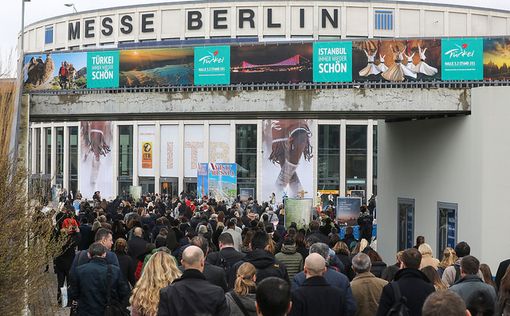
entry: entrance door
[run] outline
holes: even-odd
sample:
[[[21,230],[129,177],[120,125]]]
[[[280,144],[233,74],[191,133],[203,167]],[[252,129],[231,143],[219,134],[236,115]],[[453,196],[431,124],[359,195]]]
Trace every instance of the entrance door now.
[[[178,178],[160,178],[160,190],[161,194],[166,194],[170,197],[174,197],[178,195]]]
[[[437,258],[442,258],[443,250],[447,247],[454,248],[457,242],[457,220],[458,204],[452,203],[438,202],[438,237]]]
[[[189,177],[191,178],[185,178],[184,181],[184,188],[185,192],[191,195],[196,197],[197,191],[197,178],[193,178]]]
[[[413,247],[414,235],[415,201],[414,199],[402,198],[398,198],[398,237],[398,251]]]
[[[155,192],[155,181],[154,177],[140,177],[139,180],[139,184],[142,188],[142,194],[153,193]]]

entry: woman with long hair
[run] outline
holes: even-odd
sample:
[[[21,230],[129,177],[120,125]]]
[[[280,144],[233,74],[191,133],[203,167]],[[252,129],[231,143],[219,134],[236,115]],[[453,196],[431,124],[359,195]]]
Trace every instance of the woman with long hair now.
[[[230,308],[230,316],[244,316],[248,315],[253,316],[257,315],[255,303],[256,299],[256,270],[255,266],[248,262],[245,262],[238,268],[235,282],[234,289],[225,295],[228,304]]]
[[[498,312],[497,315],[509,316],[510,314],[510,266],[509,266],[506,271],[506,272],[501,280],[500,286],[499,287],[498,300],[498,304],[497,308]]]
[[[421,270],[427,277],[434,286],[436,291],[447,290],[447,286],[446,285],[439,277],[439,275],[437,271],[433,266],[429,265],[425,266]]]
[[[483,280],[485,283],[490,285],[494,287],[495,291],[496,289],[496,284],[493,279],[490,267],[487,264],[483,263],[481,264],[480,265],[480,271],[481,271],[483,276]]]
[[[345,268],[344,271],[345,275],[349,278],[350,282],[355,276],[354,270],[352,270],[352,263],[348,246],[342,241],[337,241],[333,248],[337,257],[343,264]]]
[[[454,249],[450,247],[446,247],[443,252],[443,257],[441,261],[438,265],[438,269],[439,277],[442,277],[442,275],[445,269],[455,263],[457,259],[457,256]]]
[[[176,279],[180,277],[182,273],[178,268],[175,260],[172,256],[165,252],[159,251],[152,256],[145,267],[142,275],[134,287],[130,301],[132,308],[132,316],[156,316],[158,311],[159,297],[160,290],[170,284]]]

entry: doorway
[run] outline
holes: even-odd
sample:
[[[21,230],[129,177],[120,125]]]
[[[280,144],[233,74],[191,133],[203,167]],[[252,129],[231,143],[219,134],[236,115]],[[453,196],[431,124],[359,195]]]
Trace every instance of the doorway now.
[[[457,242],[457,222],[458,204],[452,203],[438,202],[437,206],[438,212],[438,237],[437,258],[442,258],[443,250],[447,247],[454,248]]]
[[[153,177],[140,177],[139,180],[139,184],[142,188],[142,194],[153,193],[155,192],[155,178]]]
[[[404,198],[398,198],[398,213],[397,220],[398,234],[397,232],[398,240],[397,244],[398,246],[398,251],[413,247],[414,235],[415,201],[414,199]]]

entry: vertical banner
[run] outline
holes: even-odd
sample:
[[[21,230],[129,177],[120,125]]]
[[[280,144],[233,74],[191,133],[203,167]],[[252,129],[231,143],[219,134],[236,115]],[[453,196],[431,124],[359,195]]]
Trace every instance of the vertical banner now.
[[[180,149],[179,125],[160,125],[160,173],[162,177],[179,177],[179,164],[181,159],[179,151]]]
[[[442,80],[483,80],[483,38],[452,38],[450,39],[442,39],[441,43],[442,53]]]
[[[209,188],[208,183],[209,185],[208,176],[208,164],[206,163],[200,163],[198,164],[197,173],[197,198],[201,198],[205,196],[209,196]]]
[[[209,196],[213,197],[218,201],[224,201],[229,204],[233,203],[237,196],[237,163],[209,163],[208,170],[208,182]]]
[[[156,143],[155,140],[155,125],[138,125],[138,158],[139,176],[154,176],[154,160],[153,154],[156,149],[154,147]]]
[[[80,173],[79,180],[79,190],[84,198],[91,199],[95,191],[100,191],[102,198],[114,198],[113,193],[113,164],[114,164],[111,151],[115,150],[112,146],[112,121],[82,121],[80,127],[80,138],[81,150],[79,166]]]
[[[194,47],[194,81],[195,85],[207,85],[230,84],[230,46],[209,46],[205,47]]]
[[[483,57],[484,69],[484,80],[510,80],[510,38],[502,38],[492,38],[484,39],[484,53]]]
[[[204,125],[184,125],[184,177],[196,177],[197,173],[198,164],[205,162],[204,139]]]
[[[313,142],[312,132],[314,121],[306,119],[286,119],[282,120],[264,120],[262,133],[263,141],[263,153],[262,172],[261,176],[262,182],[262,200],[271,200],[270,196],[274,193],[276,197],[276,202],[279,203],[285,195],[290,198],[313,198]]]
[[[362,202],[362,198],[358,197],[337,197],[336,218],[340,223],[344,225],[351,226],[357,225],[357,220],[360,214],[360,209]]]
[[[343,42],[317,42],[313,43],[313,82],[348,82],[352,81],[352,42],[348,41]]]
[[[230,125],[209,125],[209,162],[224,162],[231,161],[230,156]]]
[[[312,218],[313,199],[295,199],[289,198],[285,200],[284,206],[285,210],[284,224],[287,230],[292,223],[296,223],[298,229],[303,228],[307,228]]]
[[[408,205],[406,209],[406,242],[407,248],[409,248],[413,247],[414,239],[414,208],[412,205]]]
[[[447,246],[450,247],[454,248],[457,242],[456,233],[457,233],[456,224],[456,213],[454,209],[450,209],[447,213]]]
[[[119,88],[119,51],[100,51],[98,52],[87,52],[87,88]]]

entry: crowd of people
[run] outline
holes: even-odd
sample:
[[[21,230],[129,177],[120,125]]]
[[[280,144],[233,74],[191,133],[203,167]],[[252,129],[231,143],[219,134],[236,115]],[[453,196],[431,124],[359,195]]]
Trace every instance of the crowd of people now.
[[[172,315],[293,315],[378,315],[510,315],[510,259],[501,263],[494,281],[489,267],[470,254],[470,247],[465,241],[444,250],[441,260],[435,259],[431,248],[420,235],[415,247],[397,252],[395,264],[387,265],[378,253],[370,231],[369,240],[355,237],[350,226],[341,240],[336,222],[325,213],[318,213],[307,227],[299,227],[293,222],[287,229],[284,223],[285,210],[283,205],[260,204],[252,199],[228,205],[205,197],[199,201],[183,193],[177,198],[150,194],[136,201],[128,197],[106,202],[97,191],[92,201],[62,198],[58,211],[54,212],[55,236],[66,239],[62,251],[54,260],[54,270],[57,275],[58,302],[71,307],[71,315],[133,315],[137,316]],[[367,206],[362,206],[361,216],[370,216]]]

